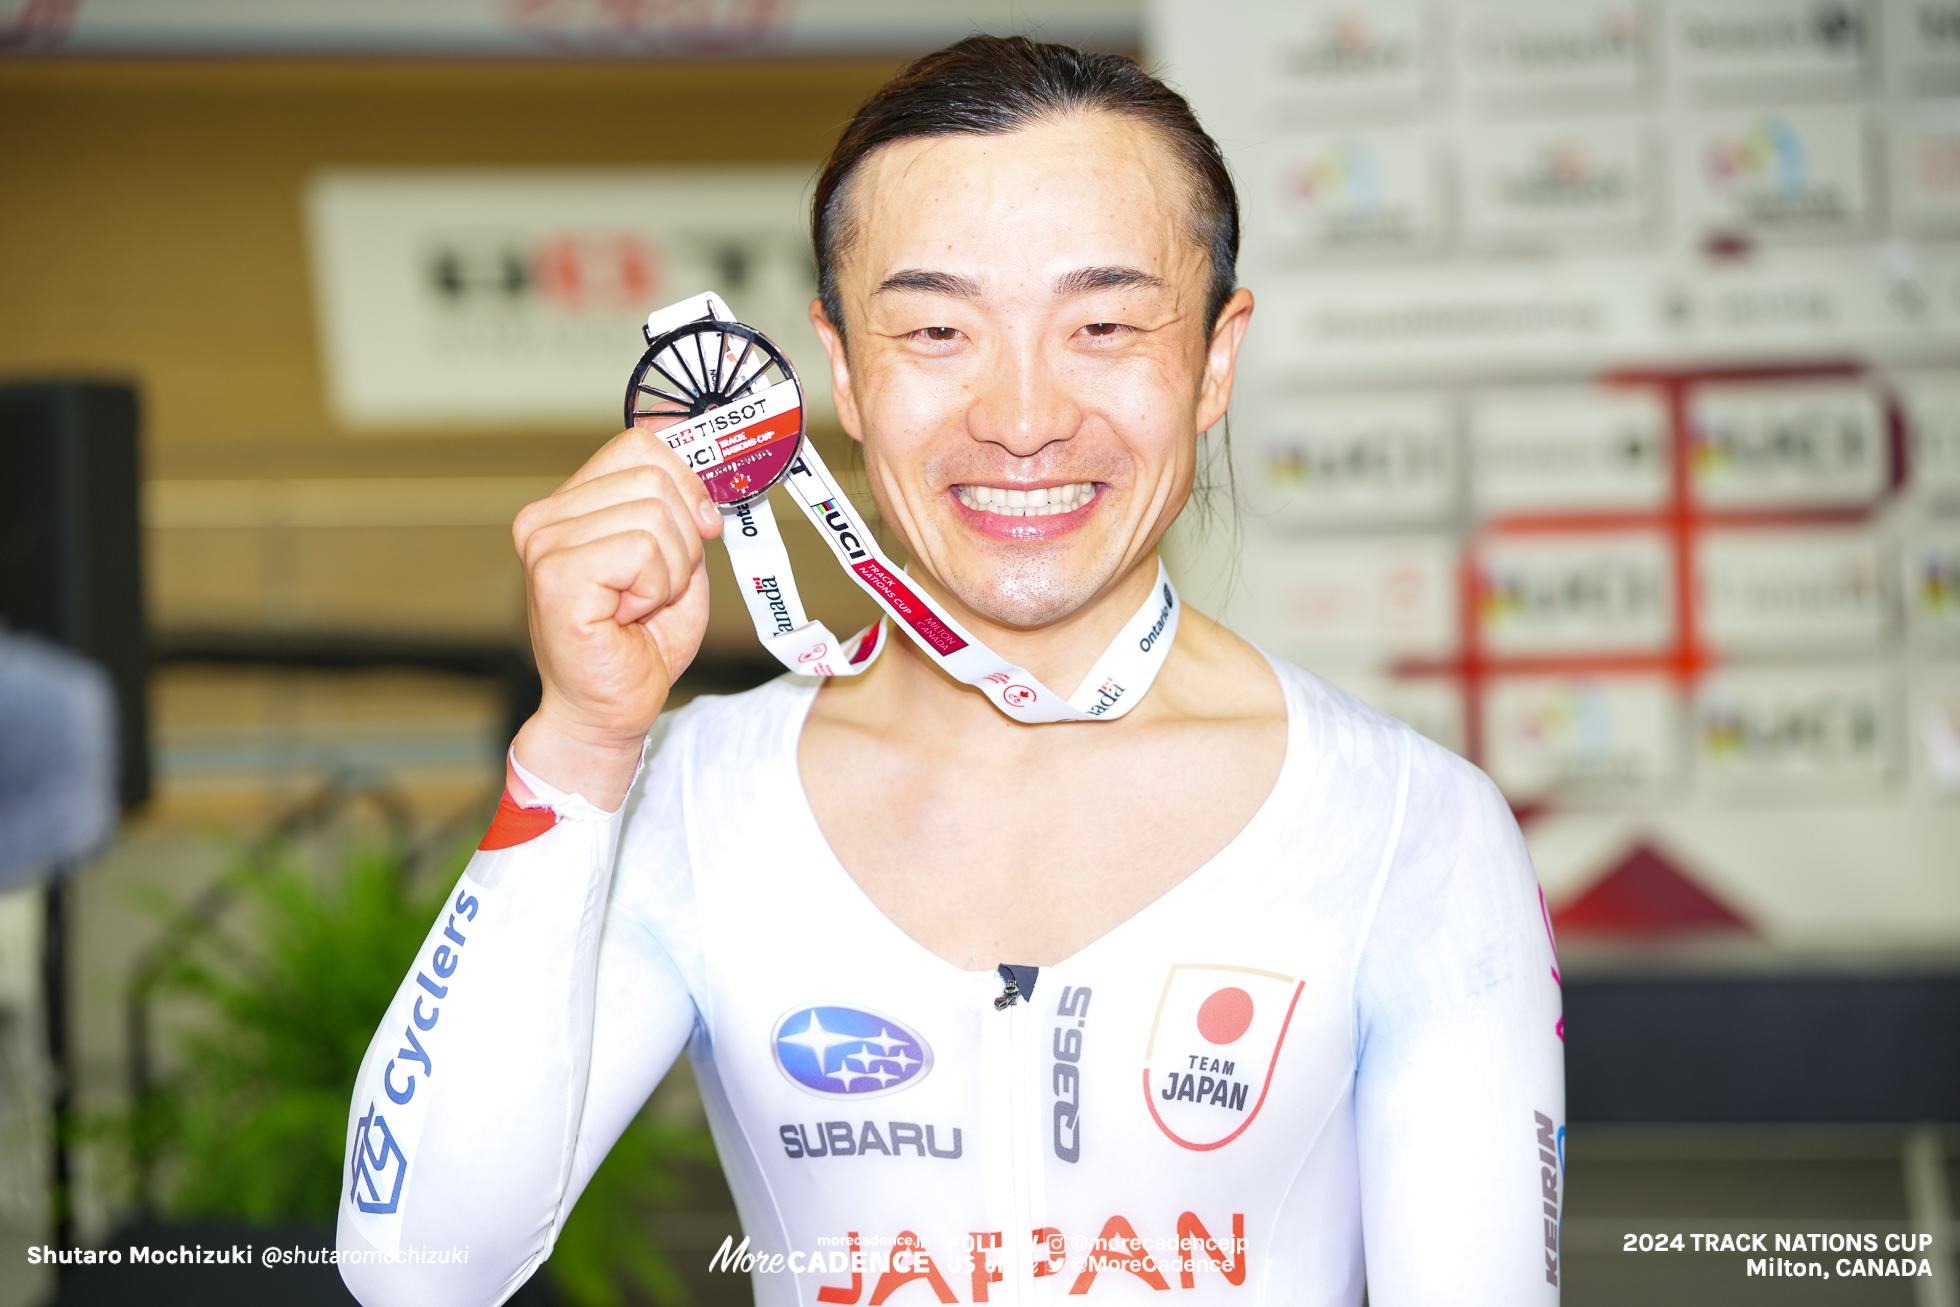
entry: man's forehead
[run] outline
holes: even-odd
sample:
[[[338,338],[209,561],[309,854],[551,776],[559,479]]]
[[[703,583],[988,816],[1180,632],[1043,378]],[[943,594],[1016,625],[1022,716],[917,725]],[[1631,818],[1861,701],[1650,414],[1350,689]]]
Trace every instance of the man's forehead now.
[[[1103,289],[1153,290],[1202,274],[1202,258],[1189,238],[1189,189],[1171,151],[1149,127],[1113,114],[1077,114],[1008,134],[988,136],[959,135],[898,142],[874,154],[856,181],[860,217],[853,263],[866,291],[914,290],[957,295],[985,294],[1011,284],[1043,287],[1063,296]]]
[[[1058,299],[1117,289],[1156,291],[1166,289],[1167,284],[1161,277],[1139,268],[1108,265],[1074,268],[1053,278],[1052,291]],[[987,288],[980,280],[963,274],[923,268],[906,268],[885,277],[874,290],[878,294],[916,292],[965,299],[976,299],[985,296]]]

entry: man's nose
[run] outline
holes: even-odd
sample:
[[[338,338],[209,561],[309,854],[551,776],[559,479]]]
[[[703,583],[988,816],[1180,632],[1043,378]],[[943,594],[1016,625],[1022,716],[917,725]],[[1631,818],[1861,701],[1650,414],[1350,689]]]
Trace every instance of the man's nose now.
[[[1015,332],[1000,344],[979,382],[979,393],[966,412],[969,432],[977,440],[998,445],[1017,458],[1032,457],[1050,444],[1070,439],[1078,430],[1082,414],[1067,382],[1065,371],[1038,343],[1031,332]]]

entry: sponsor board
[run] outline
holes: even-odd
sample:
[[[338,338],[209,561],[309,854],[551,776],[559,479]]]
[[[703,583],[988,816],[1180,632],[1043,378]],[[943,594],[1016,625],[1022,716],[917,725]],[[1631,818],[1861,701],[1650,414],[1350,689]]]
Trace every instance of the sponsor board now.
[[[713,285],[742,320],[761,328],[795,360],[822,357],[805,309],[815,291],[808,262],[803,195],[809,172],[803,167],[747,166],[722,168],[330,170],[314,177],[304,194],[307,230],[330,406],[336,421],[352,429],[462,425],[475,429],[550,424],[609,430],[619,419],[620,385],[645,348],[641,328],[649,308]],[[812,411],[829,412],[825,368],[804,378]]]
[[[1705,115],[1688,124],[1678,150],[1677,186],[1686,207],[1685,222],[1692,233],[1746,232],[1755,237],[1853,234],[1864,226],[1869,206],[1866,128],[1860,109],[1835,107],[1736,111]]]
[[[1697,388],[1690,399],[1689,440],[1693,489],[1700,503],[1713,507],[1794,507],[1863,505],[1877,497],[1887,485],[1891,472],[1885,411],[1876,392],[1861,384],[1822,381],[1756,385],[1710,385]]]
[[[1697,564],[1702,633],[1719,651],[1781,654],[1793,650],[1876,648],[1885,635],[1890,611],[1886,563],[1878,539],[1867,532],[1834,529],[1802,531],[1710,531],[1700,541]]]
[[[1253,492],[1253,508],[1279,526],[1306,528],[1373,522],[1408,524],[1436,522],[1454,511],[1458,496],[1453,411],[1444,395],[1345,397],[1297,396],[1274,402],[1244,423],[1254,437],[1237,446],[1251,466],[1240,465],[1241,484]]]
[[[1731,264],[1707,264],[1693,270],[1676,267],[1669,275],[1678,279],[1661,300],[1667,322],[1681,344],[1692,342],[1715,357],[1729,350],[1806,359],[1833,351],[1861,352],[1882,341],[1902,344],[1925,339],[1937,308],[1928,290],[1936,284],[1933,270],[1913,271],[1918,256],[1904,246],[1889,246],[1882,260],[1874,261],[1869,250],[1815,248]]]
[[[1945,647],[1960,641],[1960,527],[1939,531],[1931,531],[1909,538],[1900,549],[1900,583],[1908,629],[1916,640]]]
[[[1949,100],[1918,104],[1892,119],[1893,204],[1900,222],[1911,229],[1934,234],[1950,233],[1960,226],[1960,103]]]
[[[1308,666],[1370,664],[1382,656],[1441,657],[1454,649],[1457,638],[1458,555],[1454,538],[1442,535],[1328,540],[1290,538],[1261,532],[1243,559],[1242,582],[1231,601],[1231,626],[1246,637]]]
[[[1571,123],[1489,126],[1465,137],[1463,149],[1465,233],[1479,240],[1635,238],[1647,228],[1653,212],[1654,181],[1640,122],[1630,117]]]
[[[1864,62],[1867,42],[1863,7],[1855,0],[1677,0],[1671,7],[1671,55],[1690,76],[1709,80],[1753,77],[1798,78],[1846,83],[1856,78]]]
[[[1679,775],[1681,703],[1673,685],[1663,678],[1647,676],[1602,677],[1507,677],[1494,681],[1486,693],[1487,766],[1493,779],[1512,798],[1535,798],[1553,794],[1577,800],[1641,796],[1670,785]]]
[[[1919,374],[1901,378],[1899,389],[1907,417],[1912,490],[1942,498],[1960,494],[1960,374]]]
[[[1882,6],[1887,19],[1886,46],[1889,61],[1895,61],[1909,71],[1914,89],[1952,94],[1956,84],[1953,74],[1960,71],[1960,0],[1895,0]]]
[[[1873,668],[1728,669],[1710,678],[1698,689],[1694,710],[1694,756],[1698,784],[1704,789],[1773,795],[1784,788],[1811,798],[1867,796],[1879,787],[1896,768],[1895,690],[1889,670]]]
[[[1655,299],[1660,270],[1645,260],[1629,257],[1617,262],[1573,263],[1530,276],[1491,261],[1366,269],[1344,264],[1323,269],[1277,269],[1261,284],[1264,333],[1248,336],[1241,366],[1255,362],[1262,375],[1349,385],[1378,376],[1391,385],[1415,377],[1441,381],[1501,365],[1530,377],[1551,369],[1604,367],[1620,350],[1650,342],[1656,321]]]
[[[1908,701],[1908,750],[1911,758],[1914,788],[1919,792],[1947,802],[1960,801],[1960,666],[1951,665],[1920,669],[1911,679]]]
[[[1444,211],[1438,189],[1432,142],[1422,130],[1357,129],[1343,132],[1279,137],[1262,155],[1246,195],[1252,218],[1248,239],[1271,243],[1275,254],[1392,251],[1431,245],[1442,232]]]
[[[1613,390],[1592,387],[1546,388],[1483,391],[1472,399],[1469,414],[1472,501],[1481,513],[1656,510],[1664,505],[1669,491],[1670,471],[1666,412],[1659,395],[1650,390]]]
[[[1273,8],[1271,29],[1246,48],[1261,51],[1251,62],[1262,75],[1258,89],[1276,100],[1408,99],[1420,96],[1428,81],[1428,35],[1423,6],[1414,0],[1347,0],[1341,3],[1308,3]]]
[[[1450,389],[1461,406],[1466,563],[1528,532],[1626,530],[1649,522],[1665,540],[1667,592],[1644,639],[1599,653],[1500,619],[1493,642],[1430,660],[1366,639],[1357,621],[1339,643],[1281,651],[1402,716],[1417,717],[1362,678],[1467,694],[1470,755],[1507,785],[1672,772],[1632,802],[1666,830],[1707,817],[1723,828],[1680,845],[1720,884],[1758,887],[1822,942],[1851,944],[1859,932],[1952,935],[1954,913],[1942,911],[1960,789],[1934,790],[1932,757],[1960,758],[1960,717],[1915,705],[1897,724],[1898,759],[1917,768],[1909,794],[1808,819],[1770,805],[1726,816],[1698,797],[1694,695],[1703,677],[1755,667],[1883,661],[1900,684],[1954,663],[1945,539],[1960,523],[1960,369],[1950,366],[1960,311],[1960,175],[1960,0],[1631,1],[1649,29],[1644,61],[1588,24],[1604,5],[1450,0],[1429,5],[1433,43],[1446,42],[1456,75],[1386,106],[1325,102],[1310,130],[1426,139],[1441,204],[1435,244],[1412,253],[1303,259],[1292,245],[1249,237],[1241,277],[1258,292],[1260,327],[1246,339],[1247,376],[1297,387],[1398,393]],[[1637,118],[1654,156],[1654,211],[1643,241],[1487,239],[1472,165],[1497,153],[1484,133],[1520,135]],[[1150,9],[1154,57],[1166,60],[1202,115],[1227,122],[1228,156],[1254,178],[1286,123],[1305,134],[1307,115],[1246,74],[1286,5],[1259,3],[1233,24],[1196,0],[1169,0]],[[1582,669],[1598,679],[1652,669],[1654,703],[1671,705],[1675,750],[1602,747],[1560,757],[1504,739],[1488,710],[1493,680]],[[1485,392],[1556,382],[1580,392],[1603,378],[1625,379],[1654,415],[1658,462],[1624,454],[1581,408],[1485,417]],[[1249,520],[1242,568],[1220,565],[1230,540],[1195,562],[1190,600],[1203,607],[1205,578],[1262,622],[1293,599],[1265,579],[1307,560],[1297,535]],[[1877,570],[1868,549],[1758,558],[1735,536],[1747,529],[1836,532],[1855,521],[1878,536]],[[1626,817],[1605,810],[1532,827],[1560,884],[1579,885],[1587,854],[1557,852],[1584,830],[1604,856]],[[1727,593],[1711,615],[1701,597],[1711,560]],[[1311,554],[1316,573],[1342,566],[1332,539]],[[1566,723],[1611,717],[1567,701]],[[1720,530],[1712,561],[1698,545]]]
[[[1236,1140],[1251,1124],[1266,1100],[1282,1045],[1305,982],[1279,973],[1229,965],[1177,964],[1169,968],[1144,1052],[1143,1091],[1150,1116],[1167,1138],[1188,1150],[1211,1151]]]
[[[1531,0],[1524,3],[1487,0],[1464,7],[1460,14],[1459,65],[1463,81],[1471,90],[1495,93],[1581,92],[1590,97],[1616,90],[1631,92],[1639,85],[1649,60],[1649,32],[1641,6],[1631,0]]]
[[[1247,337],[1240,367],[1248,374],[1327,386],[1475,383],[1497,376],[1583,378],[1657,356],[1699,358],[1720,364],[1745,359],[1833,362],[1895,347],[1915,355],[1960,342],[1960,262],[1932,243],[1889,243],[1880,249],[1814,244],[1760,250],[1755,257],[1722,263],[1618,249],[1599,239],[1589,256],[1548,256],[1526,272],[1493,256],[1399,266],[1352,261],[1306,266],[1263,249],[1259,257],[1269,270],[1258,283],[1261,330]],[[1789,390],[1820,383],[1791,381]]]
[[[1481,544],[1477,557],[1477,598],[1485,646],[1494,653],[1514,654],[1654,652],[1666,646],[1675,637],[1673,555],[1667,540],[1658,533],[1629,531],[1489,537]]]

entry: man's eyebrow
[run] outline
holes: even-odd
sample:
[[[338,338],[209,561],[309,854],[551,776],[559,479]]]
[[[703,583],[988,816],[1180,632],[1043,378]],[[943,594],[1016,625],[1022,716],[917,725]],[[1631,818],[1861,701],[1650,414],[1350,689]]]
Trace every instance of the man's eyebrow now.
[[[941,295],[964,299],[976,299],[980,297],[980,286],[972,279],[956,274],[920,269],[905,269],[882,280],[875,293],[906,291]]]
[[[1112,266],[1080,268],[1057,279],[1056,292],[1057,298],[1070,298],[1080,295],[1115,289],[1162,289],[1166,285],[1160,278],[1136,268]]]

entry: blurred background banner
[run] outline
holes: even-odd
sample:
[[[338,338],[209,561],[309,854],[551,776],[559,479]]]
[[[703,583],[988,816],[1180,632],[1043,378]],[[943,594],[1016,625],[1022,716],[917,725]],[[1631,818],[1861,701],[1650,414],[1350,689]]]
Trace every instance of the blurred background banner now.
[[[1232,464],[1247,507],[1241,553],[1222,532],[1180,553],[1195,604],[1216,606],[1236,629],[1342,683],[1482,764],[1511,798],[1525,827],[1571,965],[1637,943],[1649,958],[1687,949],[1713,965],[1903,965],[1960,954],[1960,215],[1960,7],[1944,0],[1492,3],[1243,3],[1229,26],[1190,0],[1153,0],[1146,43],[1224,144],[1243,187],[1245,250],[1239,274],[1260,298],[1233,412]]]
[[[1135,43],[1138,19],[1134,0],[1067,0],[1033,5],[1006,0],[944,5],[895,0],[420,0],[412,5],[395,0],[175,0],[11,0],[0,12],[0,38],[16,46],[90,54],[304,53],[309,54],[440,54],[497,57],[579,54],[607,56],[860,55],[873,52],[922,53],[975,30],[1041,24],[1049,39],[1089,44]]]
[[[830,419],[828,367],[806,312],[816,292],[807,223],[807,166],[619,170],[336,170],[319,173],[306,192],[308,235],[330,403],[335,417],[350,430],[437,426],[466,431],[544,424],[619,424],[625,379],[647,344],[641,330],[649,310],[713,287],[743,320],[763,329],[797,361],[813,422]]]

